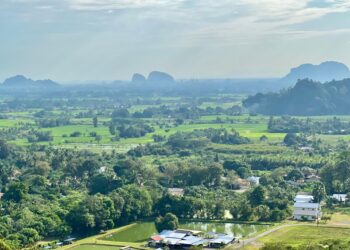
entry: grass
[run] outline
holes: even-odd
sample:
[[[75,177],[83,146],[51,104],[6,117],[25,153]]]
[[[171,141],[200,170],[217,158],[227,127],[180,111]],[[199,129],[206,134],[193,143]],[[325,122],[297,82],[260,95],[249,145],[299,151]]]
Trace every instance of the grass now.
[[[167,132],[163,129],[157,129],[155,134],[166,135],[172,134],[178,132],[190,132],[196,129],[198,130],[202,129],[215,128],[213,129],[225,128],[229,130],[234,129],[239,132],[241,136],[244,136],[255,140],[259,139],[262,135],[266,135],[269,139],[276,140],[282,140],[286,134],[282,133],[269,133],[267,130],[267,124],[248,124],[244,123],[234,124],[220,124],[206,123],[201,124],[186,124],[171,128]]]
[[[306,244],[311,243],[317,243],[319,242],[333,239],[334,240],[348,240],[350,236],[350,215],[337,212],[331,215],[331,220],[325,225],[323,224],[317,227],[313,225],[308,225],[302,222],[302,225],[297,225],[301,223],[293,222],[296,225],[294,226],[283,228],[279,230],[261,238],[252,244],[248,245],[243,248],[245,250],[257,250],[261,248],[265,243],[281,243],[288,244],[293,246],[297,246]],[[288,224],[292,224],[289,221]]]
[[[350,226],[350,215],[348,214],[339,213],[335,213],[331,215],[331,220],[327,223],[330,225],[339,225]]]
[[[113,234],[109,234],[106,236],[101,238],[101,240],[115,241],[124,242],[141,242],[139,243],[146,242],[149,238],[150,236],[156,232],[156,228],[153,222],[146,222],[144,223],[140,223],[136,224],[131,227],[125,229]]]
[[[140,144],[153,143],[152,135],[156,134],[168,136],[177,132],[189,132],[198,129],[219,128],[234,129],[239,132],[242,136],[247,137],[253,141],[253,144],[247,145],[230,146],[224,145],[217,145],[216,148],[231,148],[233,152],[237,151],[257,152],[259,147],[263,147],[265,152],[267,151],[272,152],[277,150],[277,148],[284,149],[278,145],[273,148],[268,146],[268,144],[263,144],[259,143],[259,139],[264,135],[268,138],[268,143],[278,143],[282,142],[285,135],[284,133],[269,133],[267,127],[269,117],[261,115],[253,116],[246,115],[234,116],[223,115],[217,116],[203,116],[196,122],[200,123],[188,124],[189,123],[166,129],[160,128],[154,123],[161,121],[166,124],[169,119],[159,120],[161,119],[144,119],[144,122],[151,124],[155,129],[155,133],[151,133],[139,138],[132,138],[122,139],[118,141],[112,141],[113,136],[109,132],[108,127],[102,123],[107,122],[111,119],[105,115],[98,118],[100,123],[97,128],[93,127],[91,118],[72,118],[73,125],[42,129],[40,130],[51,131],[53,136],[53,142],[38,143],[45,145],[49,144],[56,147],[69,148],[80,148],[98,152],[114,150],[118,152],[125,152],[134,147]],[[35,124],[30,112],[12,112],[10,119],[0,119],[0,128],[6,128],[13,127],[21,123],[30,123],[37,128]],[[334,146],[340,139],[346,140],[350,140],[350,135],[320,135],[317,137]],[[23,139],[19,139],[10,143],[22,146],[29,146],[28,140]],[[131,111],[141,110],[155,105],[134,105]],[[99,143],[94,138],[90,136],[90,132],[95,132],[102,137]],[[318,116],[310,118],[316,120],[323,120],[330,119],[334,116]],[[83,134],[79,137],[70,137],[69,135],[77,130]],[[218,116],[225,123],[214,123]],[[350,120],[350,116],[341,116],[341,120]],[[227,121],[232,119],[232,123]],[[169,124],[173,123],[169,120]],[[256,146],[253,150],[253,145]]]
[[[218,107],[225,108],[231,108],[233,106],[240,105],[241,102],[239,101],[234,101],[230,102],[204,102],[198,107],[204,109],[209,107],[214,108]]]
[[[90,244],[86,244],[88,245],[83,245],[72,248],[72,250],[118,250],[121,248],[113,246],[96,245]]]
[[[34,124],[34,121],[30,119],[21,118],[19,119],[0,119],[0,128],[7,128],[16,126],[21,123],[27,123]]]
[[[320,241],[336,239],[343,240],[348,240],[350,236],[350,228],[346,228],[329,226],[321,226],[317,227],[313,226],[304,226],[295,226],[283,228],[264,237],[259,240],[259,242],[264,243],[282,243],[297,246],[309,243],[316,243]]]
[[[129,228],[134,226],[136,224],[131,224],[126,226],[114,229],[108,231],[104,234],[102,235],[100,234],[96,235],[74,242],[74,244],[65,246],[59,249],[66,250],[68,249],[73,250],[77,250],[92,249],[90,248],[82,248],[80,247],[90,246],[94,246],[98,245],[98,247],[103,247],[107,246],[111,248],[108,249],[118,249],[119,247],[128,246],[139,249],[144,249],[143,244],[137,243],[123,242],[111,241],[107,241],[103,239],[106,235],[110,234],[114,234],[128,229]],[[107,248],[95,248],[98,249],[105,250]]]

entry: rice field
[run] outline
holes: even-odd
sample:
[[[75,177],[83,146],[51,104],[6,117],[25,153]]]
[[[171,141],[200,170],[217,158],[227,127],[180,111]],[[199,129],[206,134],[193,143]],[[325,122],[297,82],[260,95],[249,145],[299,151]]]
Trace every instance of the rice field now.
[[[229,130],[233,129],[239,132],[241,136],[247,137],[259,145],[260,138],[265,135],[268,139],[268,143],[282,143],[285,133],[268,133],[267,125],[270,117],[261,115],[251,116],[247,115],[233,116],[224,115],[216,116],[203,116],[193,123],[188,121],[184,124],[177,126],[172,125],[171,119],[144,119],[144,122],[149,124],[155,128],[155,132],[147,134],[143,137],[122,139],[115,141],[109,131],[108,124],[111,118],[106,116],[102,116],[98,117],[99,124],[98,127],[93,127],[91,118],[71,118],[72,125],[39,129],[35,123],[35,119],[30,117],[33,111],[24,112],[12,112],[5,115],[11,114],[11,117],[7,119],[0,119],[0,128],[9,128],[17,126],[21,124],[30,124],[40,130],[47,131],[51,131],[54,140],[50,142],[43,142],[38,144],[50,145],[58,147],[86,149],[94,151],[104,151],[115,150],[118,152],[125,152],[134,147],[141,144],[152,143],[154,134],[168,136],[177,132],[190,132],[194,130],[213,128],[217,129],[222,128]],[[350,135],[319,135],[318,138],[330,144],[335,144],[340,140],[350,140]],[[25,146],[30,145],[26,139],[18,139],[10,142],[18,145]],[[145,108],[155,106],[153,105],[134,105],[131,111],[141,110]],[[332,119],[334,116],[315,116],[310,119],[323,120]],[[343,121],[350,121],[350,116],[339,116]],[[95,133],[101,137],[98,142],[90,133]],[[75,132],[80,132],[81,136],[76,137],[69,136]],[[161,127],[156,123],[168,124],[167,128]]]

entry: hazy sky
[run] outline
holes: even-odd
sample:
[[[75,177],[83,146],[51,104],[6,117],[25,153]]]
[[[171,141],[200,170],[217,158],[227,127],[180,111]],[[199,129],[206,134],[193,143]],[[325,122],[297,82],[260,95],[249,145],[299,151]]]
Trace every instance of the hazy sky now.
[[[139,72],[147,75],[149,71],[156,70],[166,71],[178,78],[237,77],[265,77],[286,75],[290,68],[306,62],[319,63],[325,60],[337,60],[350,65],[350,0],[0,0],[0,81],[11,75],[24,74],[33,78],[50,78],[61,81],[96,79],[96,80],[129,79],[134,72]]]

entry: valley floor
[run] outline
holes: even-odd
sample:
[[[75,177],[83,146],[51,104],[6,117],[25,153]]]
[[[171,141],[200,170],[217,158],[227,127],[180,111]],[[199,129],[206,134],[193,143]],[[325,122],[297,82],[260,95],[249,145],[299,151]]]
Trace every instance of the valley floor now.
[[[242,249],[247,250],[257,250],[263,247],[265,243],[286,243],[293,246],[297,246],[308,243],[315,243],[320,241],[332,239],[346,240],[350,238],[350,215],[335,213],[327,224],[321,224],[302,222],[287,221],[277,225],[264,231],[261,231],[254,235],[226,248],[226,250]],[[127,247],[134,249],[147,249],[144,242],[132,243],[128,242],[106,241],[101,239],[107,234],[114,234],[125,230],[136,225],[132,224],[127,226],[107,231],[105,234],[92,236],[78,241],[71,245],[58,248],[64,250],[70,249],[73,250],[84,250],[88,249],[105,250],[118,250]]]

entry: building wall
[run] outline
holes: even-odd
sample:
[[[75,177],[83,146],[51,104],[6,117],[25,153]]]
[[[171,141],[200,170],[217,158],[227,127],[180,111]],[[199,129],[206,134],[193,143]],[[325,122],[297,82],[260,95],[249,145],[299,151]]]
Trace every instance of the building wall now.
[[[311,220],[315,220],[321,217],[321,213],[320,209],[302,208],[296,208],[294,209],[293,218],[296,220],[305,220],[303,219]]]
[[[308,215],[304,216],[306,215],[293,215],[293,219],[296,220],[301,220],[299,221],[305,220],[307,220],[311,221],[316,220],[316,216],[312,216]]]

